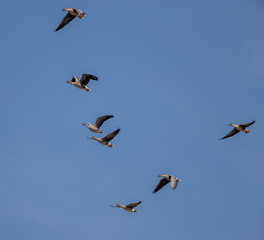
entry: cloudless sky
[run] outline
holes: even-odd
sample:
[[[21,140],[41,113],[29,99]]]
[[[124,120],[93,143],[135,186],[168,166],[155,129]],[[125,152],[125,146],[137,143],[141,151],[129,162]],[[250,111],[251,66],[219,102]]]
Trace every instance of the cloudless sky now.
[[[263,155],[264,113],[263,109],[264,97],[264,3],[260,0],[200,0],[168,0],[100,1],[68,0],[62,1],[4,0],[1,5],[1,53],[0,57],[1,73],[0,102],[1,113],[0,138],[0,240],[85,240],[89,239],[100,240],[108,239],[119,240],[164,239],[195,240],[249,239],[260,240],[264,239],[264,162]],[[113,141],[115,147],[109,148],[85,137],[97,136],[80,124],[87,121],[93,123],[97,117],[106,114],[113,114],[114,118],[104,123],[102,130],[108,133],[120,127],[121,131]],[[98,75],[99,81],[90,81],[91,92],[82,91],[66,83],[74,75],[80,78],[83,72]],[[79,8],[87,14],[87,18],[74,20],[58,32],[53,32],[67,13],[60,10],[64,8]],[[171,174],[183,180],[174,192],[168,185],[156,194],[151,193],[160,180],[157,174]],[[228,123],[245,123],[256,120],[249,134],[241,133],[222,141],[217,140],[232,130]],[[137,214],[108,206],[115,203],[127,204],[141,200],[142,204],[137,207]]]

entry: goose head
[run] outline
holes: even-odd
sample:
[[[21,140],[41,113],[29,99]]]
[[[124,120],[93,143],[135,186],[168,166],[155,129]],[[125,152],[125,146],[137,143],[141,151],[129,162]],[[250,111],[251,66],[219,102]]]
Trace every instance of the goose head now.
[[[157,177],[169,177],[166,175],[157,175]]]

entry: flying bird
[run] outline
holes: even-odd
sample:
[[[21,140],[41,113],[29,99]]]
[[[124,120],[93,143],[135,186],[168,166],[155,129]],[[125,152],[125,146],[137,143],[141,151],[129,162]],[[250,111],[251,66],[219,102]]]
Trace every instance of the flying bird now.
[[[99,138],[92,136],[91,138],[87,137],[88,139],[92,139],[96,140],[100,143],[109,147],[113,147],[115,145],[109,142],[119,133],[120,129],[119,127],[118,129],[111,133],[107,135],[103,138]]]
[[[69,8],[63,8],[62,11],[68,11],[67,15],[64,17],[60,24],[55,31],[57,31],[61,29],[73,20],[76,16],[81,19],[87,16],[86,15],[86,14],[80,10],[79,9],[71,8],[67,9]]]
[[[222,140],[232,136],[242,131],[243,132],[248,133],[251,131],[246,128],[247,127],[248,127],[255,123],[255,121],[252,121],[252,122],[245,124],[239,124],[235,125],[233,124],[229,124],[229,126],[233,126],[235,128],[231,131],[230,131],[227,135],[220,139],[218,140]]]
[[[170,182],[171,182],[171,186],[173,189],[177,189],[176,188],[179,181],[183,181],[182,180],[175,177],[169,174],[165,174],[167,175],[159,175],[156,177],[163,177],[163,179],[161,179],[159,183],[154,190],[153,193],[155,193],[161,189]]]
[[[74,75],[71,81],[66,81],[66,82],[71,84],[80,89],[83,89],[87,91],[91,91],[92,90],[88,88],[87,85],[91,79],[93,80],[97,80],[99,79],[95,76],[90,74],[82,74],[82,78],[80,79],[79,79]]]
[[[132,203],[128,205],[115,204],[117,205],[115,206],[110,205],[111,207],[115,207],[122,208],[127,211],[132,212],[136,212],[138,211],[133,208],[137,207],[140,203],[141,205],[141,201],[140,201],[136,203]]]
[[[87,121],[87,125],[86,123],[83,123],[81,124],[85,126],[93,132],[98,133],[105,133],[99,129],[102,125],[104,122],[105,121],[109,119],[115,117],[112,115],[103,115],[105,116],[98,117],[95,123],[94,125],[93,123],[93,125],[88,122]]]

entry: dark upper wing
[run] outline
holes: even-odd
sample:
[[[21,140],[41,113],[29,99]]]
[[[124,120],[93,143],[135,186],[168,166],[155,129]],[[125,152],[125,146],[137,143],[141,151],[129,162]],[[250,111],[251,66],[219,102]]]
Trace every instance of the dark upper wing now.
[[[90,74],[82,74],[82,77],[80,81],[82,85],[87,85],[89,83],[90,79],[94,80],[98,80],[99,79],[95,76]]]
[[[103,138],[103,141],[105,141],[109,142],[110,141],[119,133],[120,129],[120,128],[111,133],[107,135]]]
[[[95,124],[98,129],[101,127],[104,122],[105,121],[109,119],[109,118],[113,118],[113,115],[103,115],[105,116],[98,117]]]
[[[162,178],[164,179],[161,179],[159,183],[155,189],[154,189],[153,193],[155,193],[161,189],[167,184],[169,183],[169,180],[165,179],[167,178]]]
[[[132,203],[126,206],[128,208],[133,208],[139,205],[140,203],[141,205],[141,201],[140,201],[136,203]]]
[[[68,13],[63,19],[58,27],[55,31],[57,31],[61,29],[66,25],[72,21],[76,16],[72,15],[73,14]]]
[[[255,123],[255,120],[251,122],[246,124],[240,124],[240,126],[244,127],[248,127]]]
[[[225,136],[219,140],[225,139],[234,135],[238,133],[239,131],[235,128]]]

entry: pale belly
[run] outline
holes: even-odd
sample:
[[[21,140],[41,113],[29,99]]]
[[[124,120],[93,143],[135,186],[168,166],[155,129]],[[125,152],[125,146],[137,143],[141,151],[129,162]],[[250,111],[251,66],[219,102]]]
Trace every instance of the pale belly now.
[[[86,88],[81,85],[74,84],[76,85],[74,86],[80,89],[84,89]]]
[[[100,142],[102,145],[108,146],[109,143],[104,141]]]
[[[92,132],[99,133],[100,129],[99,131],[97,128],[90,126],[88,127]]]
[[[125,210],[129,212],[134,212],[133,209],[129,208],[122,208]]]
[[[240,127],[235,128],[239,131],[244,131],[246,129],[244,128],[239,126]]]

